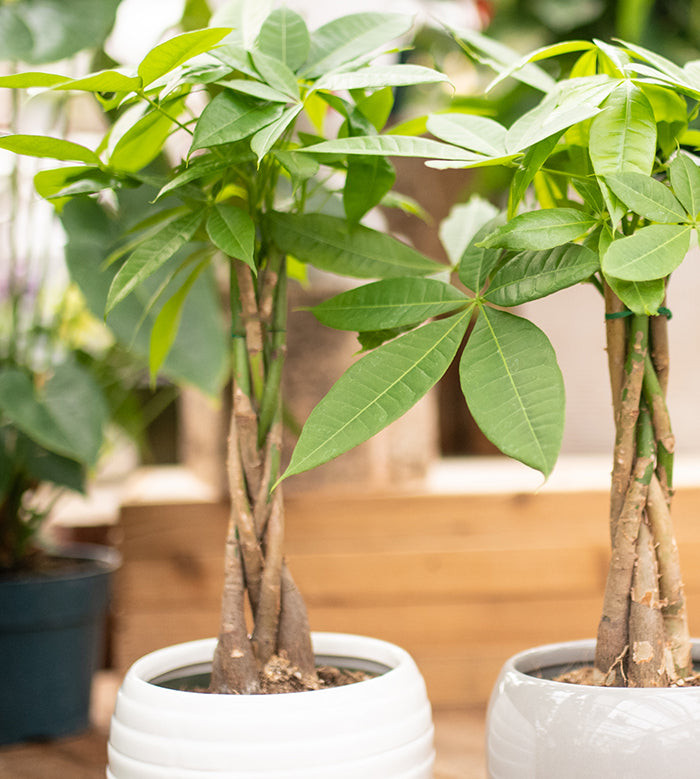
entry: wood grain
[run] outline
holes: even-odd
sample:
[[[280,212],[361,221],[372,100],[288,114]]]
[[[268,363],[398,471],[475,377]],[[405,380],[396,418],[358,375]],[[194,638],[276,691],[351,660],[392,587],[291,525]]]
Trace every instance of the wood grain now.
[[[502,662],[513,653],[533,645],[595,635],[608,561],[606,492],[476,495],[304,493],[286,499],[288,561],[307,602],[313,629],[367,634],[398,643],[411,653],[423,671],[434,706],[484,705]],[[182,504],[174,506],[127,506],[120,522],[124,563],[118,579],[115,652],[118,666],[123,669],[144,653],[168,644],[216,634],[222,573],[221,553],[227,514],[224,504]],[[700,490],[680,490],[675,498],[674,511],[692,626],[700,625],[700,522]]]

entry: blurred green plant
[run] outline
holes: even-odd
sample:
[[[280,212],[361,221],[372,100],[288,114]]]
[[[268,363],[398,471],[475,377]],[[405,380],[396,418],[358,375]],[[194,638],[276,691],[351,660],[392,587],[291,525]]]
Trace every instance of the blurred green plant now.
[[[147,385],[148,329],[137,301],[115,313],[106,326],[102,318],[110,276],[100,271],[122,233],[138,220],[157,190],[126,190],[117,201],[96,202],[85,198],[55,201],[60,228],[46,205],[30,196],[25,179],[34,172],[37,188],[48,187],[55,174],[36,165],[24,166],[16,156],[6,155],[10,165],[1,190],[8,209],[3,225],[3,258],[0,276],[0,569],[14,569],[32,564],[37,551],[37,537],[55,499],[63,489],[84,491],[88,474],[93,473],[114,425],[134,440],[142,452],[147,453],[146,427],[176,395],[171,381],[193,384],[212,396],[218,393],[225,379],[227,355],[218,317],[218,296],[212,276],[202,278],[184,315],[186,325],[163,370],[168,382],[144,402],[135,391]],[[105,61],[100,45],[112,27],[119,2],[53,2],[49,0],[18,0],[0,5],[0,50],[7,59],[5,78],[12,79],[20,60],[33,66],[63,58],[66,67],[73,67],[71,57],[89,46],[92,60]],[[36,95],[22,88],[11,93],[9,127],[16,131],[24,122],[45,124],[55,133],[64,135],[70,130],[67,94]],[[66,274],[77,266],[86,268],[76,281]],[[152,295],[158,280],[143,294]]]

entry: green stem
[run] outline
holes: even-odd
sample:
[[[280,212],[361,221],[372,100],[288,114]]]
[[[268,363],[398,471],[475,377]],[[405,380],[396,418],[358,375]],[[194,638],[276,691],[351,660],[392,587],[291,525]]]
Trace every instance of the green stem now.
[[[140,90],[136,93],[156,110],[172,122],[178,127],[186,132],[192,137],[195,133],[188,127],[170,114],[164,109],[160,103],[149,97],[145,91]]]
[[[277,253],[276,265],[277,281],[274,294],[273,315],[269,337],[269,356],[267,369],[260,408],[258,436],[259,447],[263,446],[273,424],[280,414],[280,391],[283,367],[286,355],[286,337],[287,277],[284,258]],[[276,474],[273,474],[273,483],[276,479]]]
[[[234,383],[249,397],[251,393],[251,386],[245,339],[245,328],[242,317],[239,283],[235,265],[238,261],[230,258],[229,263],[230,276],[229,283],[232,349],[232,368]]]
[[[645,399],[651,411],[653,428],[657,444],[657,466],[656,470],[661,484],[668,497],[672,488],[675,441],[671,427],[670,417],[663,390],[660,384],[650,355],[646,355],[643,385],[643,391]]]

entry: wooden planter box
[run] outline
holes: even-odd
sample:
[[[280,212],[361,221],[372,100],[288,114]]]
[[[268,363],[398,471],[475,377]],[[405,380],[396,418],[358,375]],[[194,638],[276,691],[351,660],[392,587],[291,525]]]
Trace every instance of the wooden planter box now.
[[[368,634],[395,642],[412,653],[425,675],[432,703],[440,707],[484,704],[501,665],[510,654],[535,644],[595,636],[608,562],[606,490],[496,494],[430,494],[422,490],[397,494],[309,493],[287,496],[287,545],[289,565],[308,603],[312,629]],[[217,634],[227,507],[219,502],[167,505],[125,505],[120,518],[121,550],[125,561],[118,577],[115,660],[122,671],[142,654],[168,644]],[[700,622],[700,489],[678,489],[674,509],[690,608],[691,632]]]

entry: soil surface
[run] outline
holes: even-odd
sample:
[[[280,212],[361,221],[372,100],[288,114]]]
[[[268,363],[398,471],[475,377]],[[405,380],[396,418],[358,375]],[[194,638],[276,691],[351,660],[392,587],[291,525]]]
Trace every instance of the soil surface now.
[[[554,680],[566,683],[593,686],[602,686],[601,680],[602,676],[592,665],[579,668],[568,671],[555,677]],[[700,686],[700,672],[695,672],[691,676],[677,680],[670,684],[669,687],[681,687]]]
[[[344,686],[371,679],[377,675],[367,672],[329,666],[317,666],[315,676],[303,673],[284,656],[274,655],[259,675],[259,682],[260,690],[257,694],[280,694],[312,691]],[[209,693],[209,688],[184,684],[175,688],[186,691]]]
[[[343,686],[370,679],[372,675],[362,671],[323,666],[316,669],[316,676],[306,675],[293,666],[286,657],[274,655],[262,671],[260,678],[261,694],[267,694],[310,691]]]

